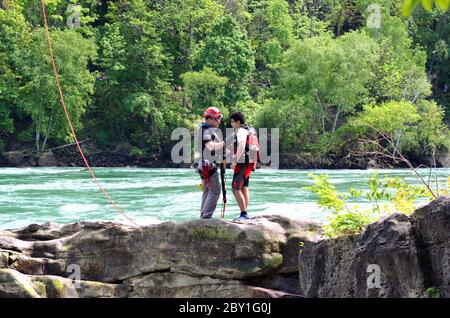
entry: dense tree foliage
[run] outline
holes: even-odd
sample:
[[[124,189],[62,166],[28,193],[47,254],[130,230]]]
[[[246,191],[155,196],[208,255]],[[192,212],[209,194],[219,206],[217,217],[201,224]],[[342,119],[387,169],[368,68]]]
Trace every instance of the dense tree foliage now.
[[[50,56],[41,54],[46,50],[47,44],[43,40],[45,31],[41,28],[37,28],[32,31],[30,42],[20,51],[20,55],[16,57],[18,69],[22,75],[21,80],[23,84],[18,101],[18,108],[25,114],[30,115],[32,122],[32,128],[35,133],[36,147],[37,151],[45,151],[46,142],[49,137],[55,140],[65,140],[71,134],[59,101],[59,96],[52,70]],[[89,98],[93,93],[94,76],[87,70],[88,59],[94,59],[96,54],[94,43],[85,39],[78,33],[72,30],[64,32],[58,30],[53,33],[53,48],[55,56],[55,61],[59,66],[58,70],[61,87],[64,91],[64,100],[67,107],[73,124],[76,130],[81,127],[80,118],[86,110]],[[41,135],[43,139],[41,144]]]
[[[197,56],[197,64],[199,68],[208,67],[220,75],[225,77],[229,80],[225,90],[224,103],[228,106],[233,106],[238,100],[244,100],[248,98],[248,92],[247,88],[249,79],[250,79],[254,69],[254,55],[249,41],[245,33],[241,31],[238,24],[231,15],[226,15],[215,23]]]
[[[206,67],[201,72],[187,72],[182,75],[184,86],[184,90],[187,97],[192,101],[192,105],[197,113],[202,113],[204,105],[209,105],[217,107],[223,106],[223,101],[225,90],[225,86],[229,80],[225,77],[220,77],[217,73]]]
[[[10,4],[9,10],[0,10],[0,98],[0,136],[3,138],[0,141],[0,151],[5,145],[3,139],[5,135],[14,133],[14,123],[11,112],[13,111],[14,105],[19,95],[19,75],[14,63],[11,53],[17,51],[19,46],[27,42],[27,24],[21,12],[22,8],[18,5]]]
[[[388,135],[407,156],[425,158],[448,147],[449,132],[444,120],[450,119],[450,14],[447,0],[423,1],[407,0],[403,2],[392,0],[213,0],[46,0],[47,14],[62,88],[71,117],[81,138],[93,138],[107,150],[124,144],[136,155],[164,155],[164,147],[170,144],[170,133],[174,127],[193,127],[206,106],[219,106],[227,114],[234,110],[243,110],[252,124],[262,127],[279,127],[281,131],[281,146],[284,152],[308,152],[318,156],[336,155],[344,156],[352,151],[365,150],[382,133]],[[40,2],[28,0],[2,0],[0,5],[0,151],[27,149],[40,151],[71,141],[71,136],[60,105],[44,32]]]

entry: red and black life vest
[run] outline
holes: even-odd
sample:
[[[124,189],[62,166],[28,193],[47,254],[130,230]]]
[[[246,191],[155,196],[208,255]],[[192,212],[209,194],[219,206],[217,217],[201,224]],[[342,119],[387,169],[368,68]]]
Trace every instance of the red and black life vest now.
[[[245,164],[252,163],[256,163],[259,158],[259,143],[256,131],[254,128],[246,124],[245,124],[240,127],[245,129],[249,132],[248,133],[246,140],[245,151]],[[234,154],[236,155],[238,146],[237,133],[236,133],[234,137]]]
[[[216,140],[214,135],[212,135],[212,140],[204,140],[204,136],[205,130],[212,128],[207,122],[201,124],[201,136],[200,134],[201,142],[201,159],[203,159],[203,157],[204,151],[206,147],[206,143]],[[213,149],[211,152],[211,157],[215,156],[215,152]]]
[[[207,142],[216,141],[216,135],[212,133],[211,140],[204,140],[205,130],[210,129],[214,129],[207,123],[202,123],[200,127],[201,133],[199,137],[201,139],[199,144],[201,144],[201,149],[200,156],[197,168],[198,172],[202,178],[209,183],[209,177],[213,174],[217,172],[217,162],[207,160],[203,157]],[[216,154],[215,150],[211,150],[211,157],[214,158]]]

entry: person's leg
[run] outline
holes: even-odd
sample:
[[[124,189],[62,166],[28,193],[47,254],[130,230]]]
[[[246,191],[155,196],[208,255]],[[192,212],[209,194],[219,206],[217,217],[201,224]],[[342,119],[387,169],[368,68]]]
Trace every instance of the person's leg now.
[[[233,188],[232,190],[236,200],[240,209],[241,213],[246,211],[246,203],[244,195],[242,191],[238,189]]]
[[[235,171],[234,176],[233,174],[232,189],[233,193],[240,209],[241,213],[241,217],[247,214],[246,207],[246,203],[244,195],[242,191],[242,187],[244,182],[244,167],[242,166],[238,166]]]
[[[204,191],[203,189],[202,197],[200,213],[200,217],[203,217],[204,213],[205,210],[204,210],[207,199],[209,192],[209,188],[207,182],[206,183],[204,179],[202,179],[202,184]]]
[[[233,175],[232,186],[232,190],[241,212],[247,211],[246,210],[245,205],[245,200],[242,192],[241,191],[244,180],[244,166],[240,164],[238,164],[235,168],[234,174]]]
[[[248,209],[250,196],[249,194],[249,190],[248,186],[243,186],[241,191],[243,195],[245,202],[245,210],[247,211]]]
[[[244,174],[244,180],[242,190],[241,190],[245,199],[245,205],[246,211],[248,210],[250,197],[249,190],[249,179],[251,174],[253,170],[253,166],[254,165],[250,164],[246,166]]]
[[[211,218],[216,208],[218,200],[219,200],[220,196],[221,189],[218,174],[217,172],[210,176],[209,183],[209,192],[207,196],[203,211],[202,218]]]

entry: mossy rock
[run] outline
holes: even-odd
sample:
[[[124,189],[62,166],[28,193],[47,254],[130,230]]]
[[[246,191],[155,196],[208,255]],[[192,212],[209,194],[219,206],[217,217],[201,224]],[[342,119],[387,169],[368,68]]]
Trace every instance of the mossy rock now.
[[[282,265],[283,261],[283,255],[279,253],[272,253],[268,254],[262,254],[262,258],[264,265],[265,265],[269,268],[273,269],[277,268]]]
[[[44,284],[45,286],[46,294],[48,298],[65,298],[78,297],[77,293],[70,283],[71,281],[63,278],[59,278],[54,276],[37,276],[33,278],[35,285],[40,286],[39,283]]]
[[[7,298],[13,297],[16,298],[40,298],[40,296],[34,289],[26,275],[12,269],[0,269],[0,298],[6,297]]]
[[[235,232],[231,229],[219,229],[210,227],[202,226],[198,226],[191,231],[190,235],[194,238],[199,238],[212,240],[229,241],[233,240],[235,237]]]
[[[37,281],[32,281],[31,284],[36,292],[43,298],[47,298],[47,293],[46,286],[43,282]]]
[[[7,268],[8,266],[8,254],[6,253],[0,253],[0,268]]]
[[[65,287],[64,283],[60,281],[57,279],[51,281],[52,286],[57,293],[58,294],[62,296],[65,294],[66,287]]]

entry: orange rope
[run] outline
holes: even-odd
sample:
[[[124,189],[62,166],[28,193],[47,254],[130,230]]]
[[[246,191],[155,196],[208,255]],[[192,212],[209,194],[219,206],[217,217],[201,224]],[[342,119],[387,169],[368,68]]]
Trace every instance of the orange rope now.
[[[59,81],[59,78],[53,54],[51,40],[47,20],[46,13],[45,4],[44,0],[41,0],[42,4],[43,17],[46,30],[46,33],[49,49],[55,77],[60,97],[60,101],[65,113],[68,122],[74,139],[79,152],[85,163],[93,179],[96,183],[98,187],[112,206],[128,220],[135,225],[139,227],[132,219],[128,217],[124,211],[117,205],[114,202],[109,195],[103,188],[94,174],[81,148],[76,135],[68,112],[65,104],[62,92]]]

